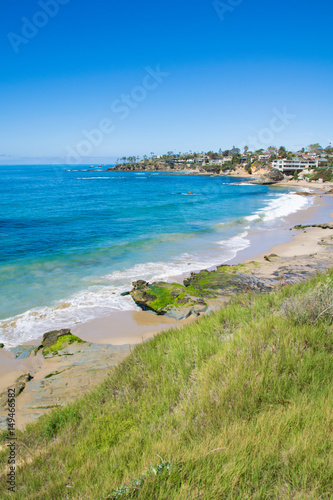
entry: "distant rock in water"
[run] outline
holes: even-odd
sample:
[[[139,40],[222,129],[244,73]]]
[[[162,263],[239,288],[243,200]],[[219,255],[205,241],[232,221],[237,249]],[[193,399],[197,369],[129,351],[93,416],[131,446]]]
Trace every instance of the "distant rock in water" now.
[[[264,174],[260,176],[256,179],[249,181],[251,184],[264,185],[269,185],[274,184],[283,180],[284,176],[279,170],[275,169],[271,169],[271,170]]]

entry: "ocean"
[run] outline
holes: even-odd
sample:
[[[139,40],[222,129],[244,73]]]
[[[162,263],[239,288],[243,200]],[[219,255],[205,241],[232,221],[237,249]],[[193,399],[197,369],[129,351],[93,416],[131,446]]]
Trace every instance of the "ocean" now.
[[[138,279],[153,280],[171,280],[176,276],[228,262],[249,245],[248,235],[250,231],[266,230],[281,226],[285,216],[303,209],[312,202],[312,198],[295,195],[290,189],[245,184],[244,179],[229,177],[209,177],[149,172],[115,172],[98,169],[94,171],[87,166],[48,165],[18,166],[0,166],[0,281],[1,291],[0,314],[0,342],[13,346],[37,338],[49,330],[66,327],[109,314],[113,311],[138,309],[129,296],[122,297],[121,293],[131,289],[131,282]]]

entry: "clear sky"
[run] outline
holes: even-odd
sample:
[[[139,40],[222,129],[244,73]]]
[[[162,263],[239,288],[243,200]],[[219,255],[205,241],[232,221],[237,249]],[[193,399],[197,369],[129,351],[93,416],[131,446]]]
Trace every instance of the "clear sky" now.
[[[333,76],[332,39],[333,3],[327,0],[311,1],[221,0],[214,3],[210,0],[129,0],[125,2],[106,0],[2,0],[2,15],[0,19],[0,56],[1,64],[0,103],[0,159],[1,163],[44,161],[86,163],[93,159],[109,162],[113,157],[154,153],[216,150],[247,144],[251,148],[285,145],[293,150],[317,141],[324,147],[333,140],[332,125],[333,110],[332,87]]]

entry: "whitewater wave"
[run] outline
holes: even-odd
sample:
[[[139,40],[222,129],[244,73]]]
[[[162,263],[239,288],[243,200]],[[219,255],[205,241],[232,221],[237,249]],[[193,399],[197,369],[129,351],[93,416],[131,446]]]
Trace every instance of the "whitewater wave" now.
[[[253,214],[245,217],[245,220],[251,222],[259,220],[265,222],[270,222],[276,219],[282,219],[300,210],[304,209],[313,204],[314,198],[310,197],[306,197],[300,196],[294,192],[290,193],[283,194],[277,198],[275,197],[263,208],[259,210]]]
[[[36,339],[48,331],[55,329],[67,328],[79,323],[83,323],[93,318],[105,316],[114,311],[134,310],[138,309],[135,304],[129,296],[123,298],[120,294],[128,289],[126,287],[94,286],[73,295],[67,299],[59,301],[48,307],[40,307],[29,310],[21,314],[0,321],[0,338],[6,347],[12,347]]]

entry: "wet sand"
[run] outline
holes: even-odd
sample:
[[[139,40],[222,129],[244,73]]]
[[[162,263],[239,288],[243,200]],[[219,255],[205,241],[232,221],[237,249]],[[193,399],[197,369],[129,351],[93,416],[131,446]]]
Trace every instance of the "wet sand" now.
[[[87,341],[105,344],[119,345],[128,344],[139,344],[152,337],[157,333],[163,330],[173,327],[178,328],[190,321],[188,320],[178,321],[146,311],[122,311],[113,313],[108,316],[92,320],[83,324],[77,325],[71,329],[74,334]]]

